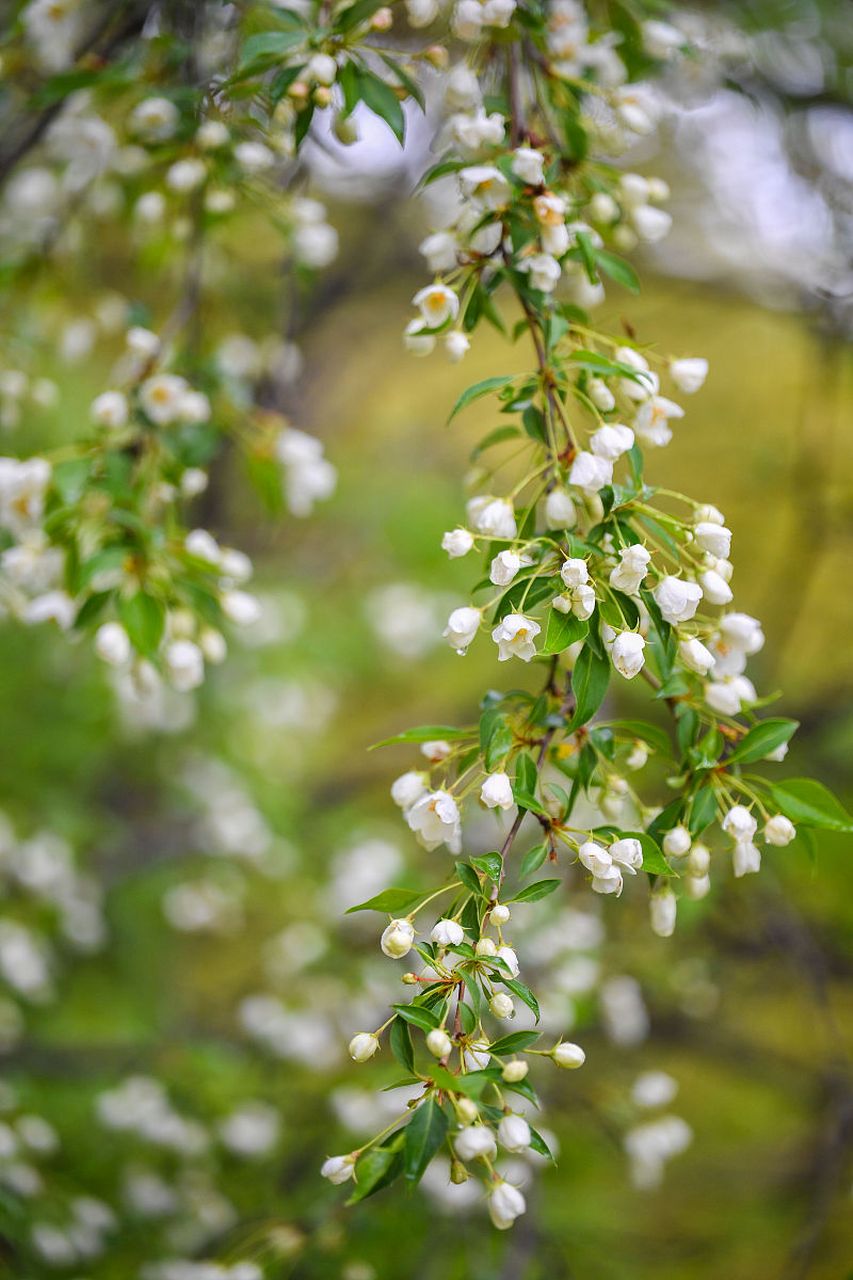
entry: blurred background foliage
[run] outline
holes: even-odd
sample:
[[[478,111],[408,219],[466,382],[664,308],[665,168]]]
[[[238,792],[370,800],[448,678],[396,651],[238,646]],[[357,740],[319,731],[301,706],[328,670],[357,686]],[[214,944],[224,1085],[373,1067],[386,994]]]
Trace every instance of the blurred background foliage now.
[[[814,862],[800,845],[768,852],[760,875],[745,882],[719,877],[708,900],[684,904],[673,940],[652,937],[641,894],[598,904],[609,936],[596,961],[604,978],[628,973],[640,980],[652,1031],[629,1045],[606,1035],[590,992],[565,993],[562,1017],[587,1047],[586,1071],[538,1079],[560,1152],[558,1168],[538,1171],[529,1212],[510,1236],[493,1233],[482,1215],[448,1213],[440,1195],[408,1200],[400,1191],[349,1210],[316,1173],[324,1155],[356,1145],[339,1091],[394,1078],[391,1066],[353,1068],[339,1050],[364,1009],[385,1003],[394,978],[378,963],[375,930],[339,918],[362,894],[345,852],[375,839],[397,882],[412,883],[429,859],[397,822],[386,788],[412,760],[411,747],[367,753],[369,744],[410,724],[468,722],[495,673],[485,645],[461,661],[437,639],[448,608],[463,602],[467,571],[440,552],[440,534],[461,517],[460,478],[473,444],[494,422],[485,401],[445,428],[448,407],[476,379],[526,366],[527,353],[483,333],[461,367],[406,357],[399,341],[409,298],[422,281],[416,250],[423,214],[405,205],[403,179],[387,184],[379,204],[339,202],[331,213],[343,236],[339,263],[293,311],[307,366],[290,409],[295,423],[321,435],[341,475],[338,494],[306,523],[260,517],[249,480],[225,457],[203,506],[203,524],[252,553],[266,610],[265,642],[238,649],[195,698],[177,696],[153,733],[123,719],[107,677],[86,648],[49,632],[0,627],[0,805],[21,837],[46,828],[66,838],[107,886],[108,943],[100,953],[69,956],[56,977],[54,1001],[26,1009],[26,1034],[8,1034],[2,1066],[23,1110],[48,1116],[62,1142],[42,1170],[58,1188],[117,1202],[127,1169],[136,1162],[175,1177],[179,1158],[97,1124],[97,1095],[130,1074],[159,1076],[180,1111],[211,1127],[248,1096],[279,1109],[282,1137],[262,1159],[240,1162],[223,1147],[179,1168],[207,1252],[224,1259],[256,1256],[272,1276],[351,1280],[537,1280],[541,1277],[692,1280],[835,1280],[853,1274],[849,1163],[853,1104],[846,1068],[852,1018],[850,837],[822,835]],[[769,642],[754,664],[761,691],[785,690],[779,709],[803,722],[783,771],[817,776],[853,802],[849,567],[853,534],[853,442],[846,426],[853,403],[853,373],[843,325],[826,296],[735,289],[731,273],[706,267],[701,281],[675,278],[664,259],[645,264],[643,295],[604,304],[662,353],[707,355],[713,372],[668,449],[649,464],[655,480],[721,506],[735,535],[738,606],[763,619]],[[695,1134],[658,1189],[632,1188],[622,1147],[631,1081],[643,1070],[666,1070],[680,1082],[677,1108]],[[28,444],[72,436],[102,382],[95,361],[43,369],[60,383],[62,410],[27,423]],[[263,1051],[247,1032],[241,1001],[272,989],[294,1013],[295,1055]],[[54,1272],[24,1252],[27,1199],[2,1190],[0,1272],[26,1280]],[[222,335],[275,319],[276,296],[246,296],[235,272],[203,321]],[[149,1224],[131,1217],[87,1275],[122,1280],[149,1254]],[[175,928],[174,890],[201,880],[222,890],[212,928]],[[92,287],[115,286],[108,249],[87,278],[61,281],[65,307],[85,315]],[[155,307],[160,281],[146,261],[122,291]],[[697,201],[696,185],[674,154],[663,157],[677,202]],[[234,254],[272,263],[275,247],[246,226]],[[215,1208],[207,1183],[226,1183],[233,1213]],[[700,259],[709,226],[695,219],[687,225]],[[640,694],[627,687],[617,712],[630,715]]]

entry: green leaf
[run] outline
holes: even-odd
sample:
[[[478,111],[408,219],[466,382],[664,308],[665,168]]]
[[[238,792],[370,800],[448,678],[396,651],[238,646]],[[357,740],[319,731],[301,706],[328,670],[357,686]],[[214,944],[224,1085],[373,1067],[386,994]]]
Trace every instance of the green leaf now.
[[[750,763],[763,759],[781,745],[789,741],[799,726],[799,722],[791,719],[774,718],[765,720],[752,727],[728,756],[727,763]]]
[[[696,836],[715,820],[717,809],[717,800],[713,787],[708,785],[699,789],[693,800],[689,813],[688,825],[691,835]]]
[[[521,862],[519,869],[519,876],[522,878],[536,870],[542,865],[546,858],[548,850],[546,843],[542,843],[534,846],[526,852]]]
[[[642,846],[643,856],[642,870],[652,875],[659,875],[673,877],[678,875],[666,860],[658,843],[649,833],[632,831],[620,831],[617,838],[630,838],[637,839]]]
[[[633,739],[640,739],[650,745],[659,753],[666,756],[671,755],[672,747],[669,737],[663,729],[642,721],[626,720],[610,722],[610,727],[617,736]]]
[[[770,786],[771,794],[780,811],[793,822],[822,829],[846,832],[853,832],[853,819],[829,790],[816,780],[805,778],[795,778]]]
[[[391,1006],[401,1018],[422,1030],[428,1032],[438,1027],[441,1020],[432,1010],[420,1005],[414,1004],[395,1004]]]
[[[544,643],[539,651],[542,655],[557,654],[563,652],[567,647],[586,636],[588,632],[588,622],[579,620],[572,614],[564,614],[552,607],[548,616]]]
[[[488,876],[496,883],[499,881],[503,864],[501,856],[498,852],[492,852],[478,857],[470,858],[471,865]]]
[[[346,915],[363,910],[375,910],[393,916],[405,915],[425,897],[424,892],[404,888],[392,887],[369,899],[347,909]]]
[[[429,725],[415,727],[373,744],[369,749],[371,750],[390,745],[402,743],[421,743],[436,740],[456,740],[470,737],[473,730],[441,725]]]
[[[523,790],[514,784],[512,788],[513,792],[513,797],[518,808],[526,810],[544,817],[549,817],[548,812],[538,800],[535,796]]]
[[[484,762],[487,770],[492,772],[508,753],[512,746],[514,740],[512,731],[505,716],[496,708],[490,708],[482,715],[480,723],[480,750],[484,757]]]
[[[354,1188],[346,1203],[351,1205],[367,1198],[391,1183],[401,1172],[403,1165],[402,1148],[405,1134],[399,1133],[385,1146],[372,1147],[359,1158],[355,1167]]]
[[[513,902],[530,902],[537,901],[553,893],[563,882],[559,879],[545,879],[530,884],[508,901]]]
[[[503,1037],[489,1046],[489,1052],[494,1056],[507,1056],[525,1050],[538,1040],[540,1033],[533,1031],[521,1031],[511,1033]]]
[[[391,1051],[396,1060],[409,1072],[414,1072],[415,1068],[414,1059],[414,1050],[408,1024],[404,1019],[397,1018],[392,1022],[389,1038],[389,1043]]]
[[[405,1130],[404,1156],[403,1161],[406,1180],[413,1184],[419,1182],[429,1163],[440,1148],[446,1137],[449,1125],[448,1119],[443,1110],[433,1098],[429,1098],[416,1109]]]
[[[163,635],[165,626],[165,608],[162,602],[141,591],[130,597],[120,597],[117,606],[120,619],[134,647],[141,653],[150,657],[155,654]]]
[[[338,15],[335,25],[336,29],[343,34],[349,32],[362,23],[368,21],[386,0],[358,0]]]
[[[380,57],[398,81],[406,90],[410,97],[420,106],[421,110],[425,110],[425,100],[421,88],[415,80],[401,64],[398,60],[388,55],[380,53]]]
[[[640,293],[640,283],[637,275],[633,268],[626,260],[611,252],[603,249],[596,249],[595,254],[596,265],[616,282],[635,294]]]
[[[533,992],[523,983],[515,979],[509,979],[500,974],[500,981],[514,994],[520,999],[533,1011],[537,1023],[540,1018],[540,1012],[538,1002]]]
[[[595,654],[591,646],[587,643],[581,652],[575,664],[572,674],[572,687],[576,705],[569,728],[571,730],[587,723],[603,701],[610,681],[610,665],[608,660]]]
[[[456,872],[463,884],[469,891],[477,896],[481,897],[485,896],[483,890],[482,886],[477,874],[469,863],[461,861],[456,861],[455,866]]]
[[[463,392],[457,400],[448,419],[449,422],[461,411],[477,400],[512,383],[515,379],[515,375],[504,375],[491,377],[472,385]]]
[[[391,87],[373,73],[363,68],[358,68],[358,82],[360,97],[367,107],[386,123],[402,146],[405,136],[405,117],[399,100]]]
[[[242,46],[238,75],[245,75],[252,69],[273,62],[284,53],[300,44],[304,43],[306,38],[306,30],[299,28],[291,30],[266,31],[248,37]]]
[[[545,1141],[539,1132],[530,1125],[530,1130],[531,1140],[530,1147],[539,1154],[550,1160],[556,1165],[556,1159]]]

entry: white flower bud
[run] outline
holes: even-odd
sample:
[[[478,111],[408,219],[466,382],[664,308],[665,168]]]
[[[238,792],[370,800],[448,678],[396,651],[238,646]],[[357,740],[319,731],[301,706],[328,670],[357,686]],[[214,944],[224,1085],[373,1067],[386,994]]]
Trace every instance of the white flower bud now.
[[[426,1045],[429,1052],[438,1059],[445,1058],[452,1052],[452,1042],[448,1034],[440,1028],[436,1028],[427,1033],[426,1040]]]
[[[503,1117],[498,1126],[498,1140],[505,1149],[512,1152],[519,1152],[528,1148],[531,1144],[531,1133],[529,1124],[522,1116],[515,1114],[508,1114]]]
[[[353,1036],[349,1043],[348,1050],[351,1058],[358,1063],[365,1062],[375,1054],[379,1048],[379,1039],[372,1033],[360,1032]]]
[[[642,868],[643,856],[641,841],[633,837],[625,837],[611,844],[608,851],[613,861],[630,874],[635,874]]]
[[[705,876],[709,870],[711,858],[710,851],[703,843],[695,843],[691,848],[688,858],[687,865],[691,875],[698,877]]]
[[[742,805],[734,805],[725,815],[722,821],[721,826],[724,832],[729,835],[736,841],[752,841],[757,829],[757,821],[748,808]]]
[[[602,379],[596,378],[590,378],[587,387],[587,394],[595,406],[602,412],[609,412],[615,407],[616,401],[612,391]]]
[[[382,934],[380,942],[381,949],[386,956],[395,959],[402,958],[409,953],[414,942],[415,931],[411,922],[405,919],[399,919],[391,921]]]
[[[544,512],[546,527],[550,530],[573,528],[577,522],[577,513],[573,499],[566,489],[559,487],[551,490],[548,494],[545,501]]]
[[[521,1059],[512,1059],[503,1066],[502,1073],[502,1077],[505,1082],[510,1083],[517,1083],[524,1079],[528,1074],[529,1070],[529,1066],[527,1062]]]
[[[323,1164],[320,1171],[322,1176],[338,1186],[353,1177],[356,1157],[354,1152],[349,1154],[330,1157]]]
[[[711,884],[710,876],[706,875],[696,876],[691,874],[685,877],[682,883],[684,888],[684,892],[691,900],[698,901],[704,898],[710,892]]]
[[[461,1130],[455,1137],[453,1143],[458,1158],[466,1162],[479,1158],[484,1158],[492,1160],[497,1156],[497,1148],[494,1136],[491,1130],[484,1125],[471,1125]]]
[[[783,847],[787,845],[795,838],[797,833],[794,824],[785,816],[780,814],[772,817],[766,822],[763,831],[766,842],[774,846]]]
[[[602,458],[591,452],[581,450],[577,453],[573,461],[569,476],[569,483],[593,494],[613,481],[613,462],[606,458]]]
[[[118,391],[105,391],[93,401],[90,410],[93,420],[100,425],[110,428],[117,429],[125,426],[128,420],[128,404],[125,395]]]
[[[131,646],[129,638],[123,626],[117,622],[108,622],[99,627],[94,640],[94,648],[98,657],[109,665],[116,667],[123,666],[129,659],[131,655]]]
[[[670,937],[675,929],[677,909],[677,899],[670,888],[666,887],[664,889],[656,891],[650,897],[650,919],[652,931],[658,936],[664,938]]]
[[[457,1101],[456,1106],[457,1116],[466,1124],[474,1124],[479,1116],[479,1110],[473,1099],[466,1097],[460,1097]]]
[[[416,771],[407,771],[393,782],[390,793],[393,802],[402,809],[407,809],[413,805],[428,791],[426,774]]]
[[[524,183],[535,186],[541,186],[544,180],[544,157],[541,152],[530,147],[525,146],[516,149],[513,153],[511,165],[512,172]]]
[[[491,998],[489,1006],[492,1013],[496,1018],[503,1019],[507,1019],[513,1016],[515,1011],[513,1002],[510,996],[504,993],[498,992]]]
[[[647,762],[649,757],[649,749],[646,743],[640,740],[636,740],[632,746],[626,761],[627,767],[633,771],[637,771],[643,768]]]
[[[515,804],[510,779],[504,771],[496,771],[486,777],[481,786],[480,795],[481,802],[488,808],[506,810]]]
[[[695,673],[703,676],[707,674],[715,664],[715,657],[704,644],[696,638],[689,638],[678,643],[678,650],[679,656],[684,666]]]
[[[757,846],[750,840],[737,840],[733,849],[733,869],[735,877],[739,878],[747,874],[757,873],[760,869],[761,863],[761,853]]]
[[[567,588],[576,588],[589,582],[589,576],[587,562],[581,558],[569,558],[561,565],[560,572],[562,580]]]
[[[688,358],[690,357],[670,360],[669,370],[670,375],[678,390],[684,394],[692,394],[700,390],[708,374],[709,365],[708,360],[700,357]]]
[[[680,824],[665,833],[662,843],[662,847],[665,854],[670,857],[682,857],[689,853],[691,845],[691,835],[686,826]]]
[[[464,940],[464,929],[456,920],[442,919],[436,923],[431,932],[431,940],[440,947],[459,946]]]
[[[722,576],[714,570],[710,569],[700,574],[699,580],[704,596],[711,605],[724,605],[730,603],[733,598],[733,593],[731,588]]]
[[[442,549],[446,551],[451,559],[465,556],[474,547],[474,538],[469,530],[462,528],[457,528],[444,534],[441,543]]]
[[[496,586],[507,586],[513,581],[522,564],[522,558],[517,552],[510,550],[504,550],[494,557],[491,563],[489,575],[490,581]]]
[[[494,957],[497,953],[497,947],[495,943],[491,938],[485,937],[479,939],[475,945],[475,952],[478,957]]]
[[[702,591],[698,584],[672,576],[665,576],[654,589],[653,594],[665,620],[674,625],[690,620],[695,614],[702,596]]]
[[[618,673],[628,680],[634,677],[640,672],[644,664],[644,656],[645,640],[639,633],[631,632],[622,632],[616,636],[611,651],[612,661]]]
[[[492,923],[498,926],[501,926],[507,923],[511,917],[510,908],[503,904],[497,903],[491,908],[490,918]]]
[[[444,341],[445,349],[449,358],[452,363],[457,363],[462,360],[465,355],[470,348],[470,339],[462,332],[458,330],[453,330],[446,334]]]
[[[251,626],[258,622],[261,616],[261,606],[256,597],[247,592],[239,590],[231,590],[222,593],[221,602],[222,611],[229,620],[239,626]]]
[[[708,521],[699,521],[694,528],[694,538],[699,547],[704,551],[714,556],[728,559],[731,549],[732,533],[727,527],[716,522]]]
[[[498,660],[502,662],[516,657],[528,663],[536,654],[535,638],[542,630],[537,622],[519,614],[508,614],[492,631],[492,639],[498,646]]]
[[[514,949],[508,946],[504,945],[498,948],[496,953],[499,958],[504,961],[513,978],[518,976],[520,969],[517,955]]]
[[[335,81],[337,74],[337,65],[335,60],[331,55],[323,53],[317,53],[309,61],[305,70],[305,74],[308,79],[324,86],[331,86]]]
[[[477,634],[481,621],[481,611],[471,606],[464,606],[454,610],[449,617],[447,626],[442,634],[454,650],[460,655],[464,655]]]
[[[168,645],[164,653],[164,663],[168,677],[174,688],[180,692],[187,692],[202,684],[204,677],[204,661],[201,649],[194,642],[187,640],[177,640]]]
[[[524,1197],[518,1189],[504,1180],[495,1185],[489,1196],[489,1212],[493,1225],[501,1231],[510,1228],[518,1217],[525,1212],[526,1204]]]
[[[566,1069],[578,1069],[584,1064],[586,1057],[584,1050],[576,1043],[561,1041],[552,1050],[550,1055],[557,1066]]]

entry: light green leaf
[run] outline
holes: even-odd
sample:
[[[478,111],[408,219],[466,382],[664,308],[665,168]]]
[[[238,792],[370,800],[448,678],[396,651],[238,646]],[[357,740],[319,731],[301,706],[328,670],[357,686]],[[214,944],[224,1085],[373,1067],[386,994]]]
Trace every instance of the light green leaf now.
[[[530,902],[537,901],[553,893],[563,882],[559,879],[545,879],[530,884],[508,901],[513,902]]]
[[[514,375],[491,377],[472,385],[463,392],[457,400],[448,419],[449,422],[461,411],[477,400],[514,382]]]
[[[446,1137],[449,1125],[448,1119],[443,1110],[433,1098],[429,1098],[416,1109],[405,1130],[405,1137],[403,1163],[406,1180],[412,1184],[419,1182],[429,1163],[440,1148]]]
[[[395,888],[391,887],[370,899],[347,909],[346,915],[363,910],[375,910],[393,916],[405,915],[425,897],[425,892],[402,888]]]
[[[750,763],[763,759],[781,745],[789,741],[799,726],[799,721],[781,718],[771,718],[763,721],[751,728],[728,756],[727,763]]]
[[[802,778],[798,779],[787,779],[781,783],[771,786],[770,791],[781,812],[793,822],[822,829],[846,832],[853,832],[853,819],[829,790],[814,779]]]

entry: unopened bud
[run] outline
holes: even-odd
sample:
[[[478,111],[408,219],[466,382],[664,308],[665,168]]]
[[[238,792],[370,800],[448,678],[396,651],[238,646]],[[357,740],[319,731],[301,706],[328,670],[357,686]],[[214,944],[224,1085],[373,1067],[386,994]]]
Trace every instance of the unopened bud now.
[[[463,1097],[458,1100],[456,1108],[460,1120],[467,1124],[473,1124],[479,1116],[479,1112],[476,1104],[471,1098]]]
[[[307,83],[300,80],[295,80],[289,87],[287,91],[288,96],[297,101],[306,99],[309,92],[309,87]]]
[[[365,1062],[375,1054],[379,1047],[379,1039],[372,1033],[361,1032],[354,1035],[349,1044],[349,1052],[352,1059],[357,1062]]]
[[[503,993],[496,993],[490,1001],[489,1007],[494,1016],[500,1019],[506,1019],[512,1017],[515,1011],[513,1002],[510,996]]]
[[[313,100],[316,106],[322,109],[328,107],[332,100],[331,88],[321,85],[315,88],[313,95]]]
[[[438,1059],[447,1057],[452,1052],[452,1042],[448,1034],[443,1029],[435,1028],[428,1033],[426,1037],[426,1044],[429,1051],[432,1055]]]
[[[455,1157],[451,1163],[450,1178],[451,1183],[457,1184],[461,1184],[465,1182],[469,1179],[470,1175],[464,1164]]]
[[[505,1064],[502,1071],[502,1077],[505,1082],[510,1083],[517,1083],[524,1079],[527,1075],[530,1067],[526,1061],[519,1059],[513,1059]]]
[[[501,926],[507,923],[511,917],[510,909],[505,905],[497,903],[492,907],[490,917],[492,922],[496,925]]]
[[[447,49],[440,45],[432,45],[426,49],[423,55],[424,59],[438,70],[445,70],[449,64],[449,54]]]
[[[489,938],[480,938],[475,945],[475,952],[477,956],[494,957],[497,953],[497,948],[495,942]]]
[[[417,985],[419,981],[418,975],[411,971],[403,974],[401,979],[404,984],[409,985]]]
[[[551,1057],[557,1066],[567,1069],[575,1069],[581,1067],[585,1061],[585,1053],[580,1046],[571,1042],[560,1042],[551,1050]]]
[[[393,17],[392,10],[387,7],[382,7],[375,12],[371,19],[370,24],[371,29],[380,32],[388,31],[393,25]]]

